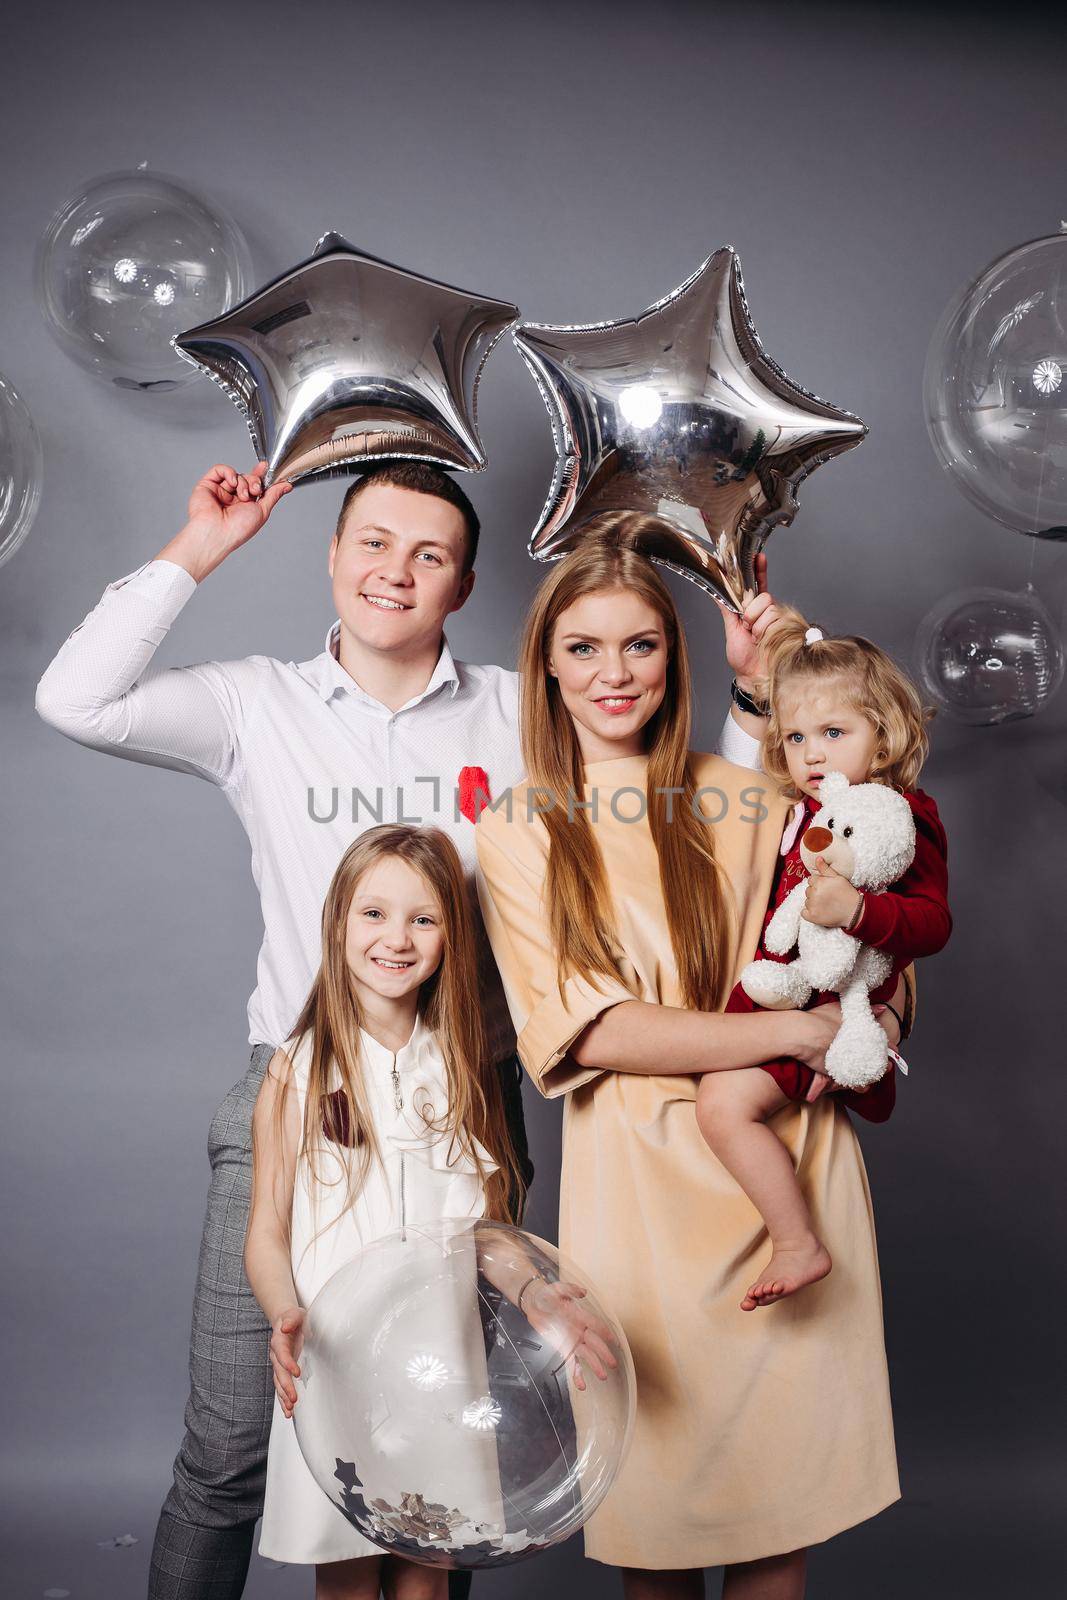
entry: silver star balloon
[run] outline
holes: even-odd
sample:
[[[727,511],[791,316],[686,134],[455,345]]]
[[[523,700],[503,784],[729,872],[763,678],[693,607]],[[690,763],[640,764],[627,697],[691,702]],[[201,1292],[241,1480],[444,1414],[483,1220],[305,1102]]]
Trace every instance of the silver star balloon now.
[[[267,482],[351,474],[377,458],[413,458],[470,471],[483,471],[487,462],[476,427],[476,391],[481,370],[498,337],[519,316],[516,306],[462,291],[364,254],[334,232],[321,238],[312,256],[219,317],[175,337],[174,348],[218,383],[246,416],[257,459],[268,459]]]
[[[557,457],[553,485],[528,549],[537,559],[554,560],[581,544],[585,524],[604,511],[637,511],[658,519],[634,541],[654,560],[696,583],[733,611],[755,587],[754,562],[773,527],[793,520],[798,484],[821,463],[861,442],[866,424],[797,385],[766,355],[749,316],[738,257],[727,247],[718,250],[680,287],[632,320],[569,327],[522,323],[513,339],[540,387],[552,421]]]

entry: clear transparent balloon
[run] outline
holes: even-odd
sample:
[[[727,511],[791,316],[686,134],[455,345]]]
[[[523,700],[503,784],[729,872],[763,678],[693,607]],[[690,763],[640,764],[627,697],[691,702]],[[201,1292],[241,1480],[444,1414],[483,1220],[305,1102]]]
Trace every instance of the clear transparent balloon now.
[[[197,374],[171,347],[171,338],[192,324],[221,313],[245,294],[250,282],[249,252],[241,232],[226,214],[174,180],[141,170],[99,178],[77,193],[54,217],[38,245],[35,276],[38,302],[48,328],[67,355],[105,381],[127,389],[165,391],[193,382]]]
[[[27,407],[10,383],[0,373],[0,565],[11,557],[29,532],[38,508],[42,482],[42,454],[38,435]]]
[[[917,644],[919,671],[927,692],[944,712],[957,721],[980,726],[1024,719],[1038,713],[1061,685],[1064,669],[1063,648],[1052,620],[1038,596],[1031,589],[1016,593],[991,589],[976,589],[949,595],[932,610],[920,626]]]
[[[294,1419],[300,1450],[320,1487],[357,1530],[384,1550],[430,1564],[467,1570],[502,1565],[532,1556],[572,1535],[603,1500],[623,1460],[632,1428],[635,1394],[633,1363],[621,1329],[582,1273],[544,1241],[497,1222],[444,1221],[378,1240],[326,1283],[309,1308]],[[590,1323],[617,1362],[598,1378],[577,1340]],[[533,1322],[507,1296],[537,1271],[549,1284],[579,1284],[587,1293],[572,1299],[553,1288],[519,1294]],[[576,1352],[584,1389],[574,1378]]]
[[[949,305],[933,337],[926,362],[924,396],[927,424],[936,453],[958,489],[980,510],[1009,528],[1046,538],[1067,539],[1067,235],[1062,234],[1024,244],[993,263]]]

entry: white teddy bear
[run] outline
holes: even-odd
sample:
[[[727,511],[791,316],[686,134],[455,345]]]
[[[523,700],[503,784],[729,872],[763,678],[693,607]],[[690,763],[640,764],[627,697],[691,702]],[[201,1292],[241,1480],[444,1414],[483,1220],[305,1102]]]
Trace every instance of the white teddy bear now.
[[[787,964],[758,959],[745,967],[740,980],[746,994],[762,1008],[781,1009],[804,1006],[813,990],[839,993],[843,1022],[825,1057],[826,1071],[839,1085],[862,1089],[885,1075],[888,1061],[888,1042],[871,1009],[868,994],[887,979],[893,963],[889,956],[866,945],[840,928],[821,927],[802,918],[809,878],[791,891],[770,920],[764,940],[769,952],[784,955],[796,945],[798,956]],[[810,874],[820,856],[857,888],[878,891],[897,881],[912,863],[915,850],[915,828],[911,808],[904,796],[877,782],[851,785],[841,773],[832,772],[825,775],[820,791],[822,804],[801,841],[801,859]]]

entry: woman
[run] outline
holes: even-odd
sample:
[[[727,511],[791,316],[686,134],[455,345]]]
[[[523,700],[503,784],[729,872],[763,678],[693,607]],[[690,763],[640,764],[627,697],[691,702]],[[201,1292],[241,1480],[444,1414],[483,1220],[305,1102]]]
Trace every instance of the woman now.
[[[529,782],[480,817],[477,838],[486,924],[513,1011],[522,1061],[543,1095],[567,1095],[560,1214],[560,1247],[586,1268],[627,1331],[638,1369],[638,1410],[633,1445],[616,1485],[586,1528],[586,1554],[622,1569],[627,1600],[688,1600],[703,1593],[702,1568],[724,1564],[728,1600],[797,1600],[804,1591],[804,1548],[878,1512],[898,1497],[873,1220],[862,1159],[850,1123],[829,1097],[784,1111],[775,1121],[836,1264],[834,1274],[805,1293],[748,1318],[737,1307],[767,1244],[759,1216],[701,1140],[694,1113],[695,1075],[792,1055],[819,1070],[840,1017],[837,1008],[719,1015],[740,968],[756,951],[786,805],[763,775],[690,751],[690,679],[684,637],[669,590],[631,544],[641,520],[615,515],[602,518],[582,549],[556,565],[536,596],[524,633],[522,735]]]

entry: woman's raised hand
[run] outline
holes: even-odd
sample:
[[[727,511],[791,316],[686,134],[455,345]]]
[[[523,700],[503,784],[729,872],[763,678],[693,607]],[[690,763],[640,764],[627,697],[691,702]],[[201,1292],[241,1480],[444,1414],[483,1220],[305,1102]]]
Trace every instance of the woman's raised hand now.
[[[720,606],[725,635],[727,662],[742,689],[751,693],[767,676],[764,647],[769,636],[781,619],[776,603],[767,588],[767,555],[761,552],[755,560],[756,593],[745,600],[740,615]]]
[[[274,1386],[286,1418],[291,1418],[298,1398],[293,1379],[301,1374],[299,1359],[303,1343],[303,1329],[306,1316],[305,1310],[297,1305],[285,1309],[273,1319],[269,1350]]]
[[[156,558],[169,560],[183,567],[199,582],[219,565],[226,557],[259,532],[278,503],[293,487],[288,481],[280,481],[266,489],[263,481],[269,463],[263,459],[248,473],[240,473],[226,464],[217,464],[197,482],[189,501],[187,523]]]
[[[551,1283],[541,1280],[531,1285],[522,1296],[524,1315],[537,1332],[555,1347],[566,1361],[576,1388],[583,1391],[586,1387],[582,1364],[588,1367],[599,1380],[606,1380],[609,1369],[617,1368],[618,1362],[611,1347],[617,1343],[616,1336],[608,1325],[580,1304],[587,1291],[579,1284],[565,1282]]]

